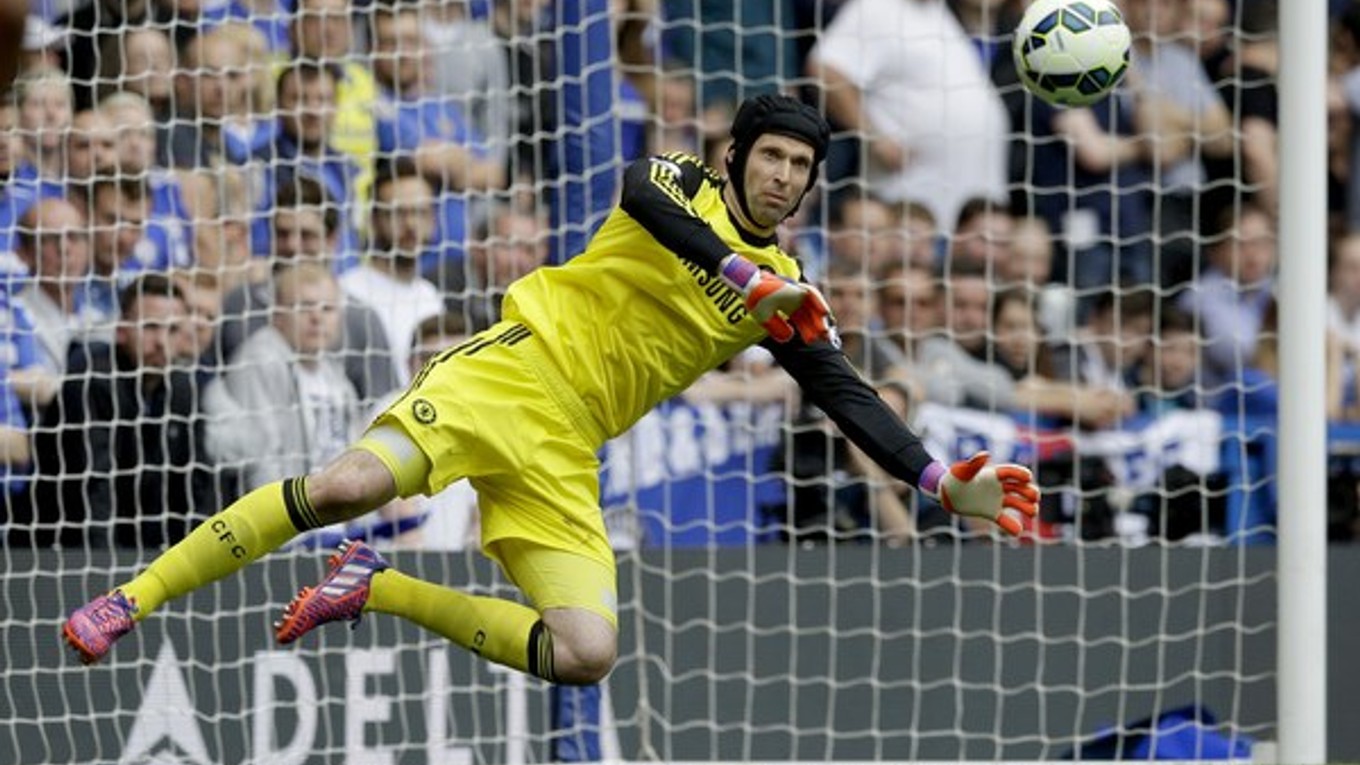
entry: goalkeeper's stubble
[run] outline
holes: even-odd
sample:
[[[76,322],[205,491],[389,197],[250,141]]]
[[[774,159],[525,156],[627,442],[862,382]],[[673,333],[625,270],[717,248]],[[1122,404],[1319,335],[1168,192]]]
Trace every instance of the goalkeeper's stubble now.
[[[198,526],[129,582],[117,588],[136,605],[135,620],[140,621],[167,602],[235,572],[281,546],[301,532],[323,525],[308,496],[305,477],[270,483],[251,492]],[[365,610],[404,617],[487,659],[524,672],[531,671],[549,681],[555,680],[551,634],[540,626],[539,612],[518,603],[496,598],[474,596],[389,569],[374,575]]]

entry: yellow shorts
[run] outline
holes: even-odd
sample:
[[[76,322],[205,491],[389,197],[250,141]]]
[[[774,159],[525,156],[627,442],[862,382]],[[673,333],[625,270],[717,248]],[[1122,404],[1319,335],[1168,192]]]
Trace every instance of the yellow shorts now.
[[[617,629],[617,573],[613,563],[605,564],[575,552],[549,548],[521,539],[505,538],[494,544],[494,555],[509,578],[539,613],[552,608],[581,608],[597,613]]]
[[[521,323],[503,322],[434,357],[417,376],[403,396],[375,420],[374,427],[398,425],[428,458],[431,467],[425,486],[402,487],[404,492],[434,494],[461,478],[468,478],[478,494],[483,551],[506,566],[498,544],[501,540],[516,540],[593,559],[613,573],[615,564],[599,503],[598,451],[605,440],[601,429],[540,348],[540,341]]]

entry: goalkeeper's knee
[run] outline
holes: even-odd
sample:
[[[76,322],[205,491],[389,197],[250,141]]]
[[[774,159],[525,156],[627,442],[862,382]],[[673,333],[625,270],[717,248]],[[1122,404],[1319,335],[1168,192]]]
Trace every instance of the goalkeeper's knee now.
[[[581,685],[598,683],[606,677],[612,669],[617,657],[617,630],[603,617],[589,610],[577,608],[546,609],[540,624],[546,644],[540,647],[550,675],[538,674],[545,677],[551,676],[554,682]]]

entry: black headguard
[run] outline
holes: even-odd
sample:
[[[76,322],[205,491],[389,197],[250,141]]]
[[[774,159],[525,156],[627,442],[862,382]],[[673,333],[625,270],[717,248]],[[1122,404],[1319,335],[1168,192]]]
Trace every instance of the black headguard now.
[[[824,117],[813,107],[789,96],[773,94],[764,94],[747,99],[741,105],[732,123],[731,134],[733,141],[731,158],[727,163],[729,182],[733,184],[740,205],[747,218],[752,220],[744,187],[744,170],[752,146],[761,135],[773,133],[796,139],[812,147],[814,158],[807,186],[790,212],[796,212],[803,198],[816,182],[820,165],[827,153],[830,137],[830,128]]]

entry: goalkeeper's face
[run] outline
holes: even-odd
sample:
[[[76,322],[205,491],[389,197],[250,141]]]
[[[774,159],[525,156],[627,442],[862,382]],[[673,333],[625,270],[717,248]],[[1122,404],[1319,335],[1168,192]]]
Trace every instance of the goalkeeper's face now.
[[[813,147],[795,138],[775,133],[767,133],[758,137],[751,148],[745,164],[743,182],[747,206],[754,224],[763,228],[774,228],[796,209],[806,191],[815,160]]]

